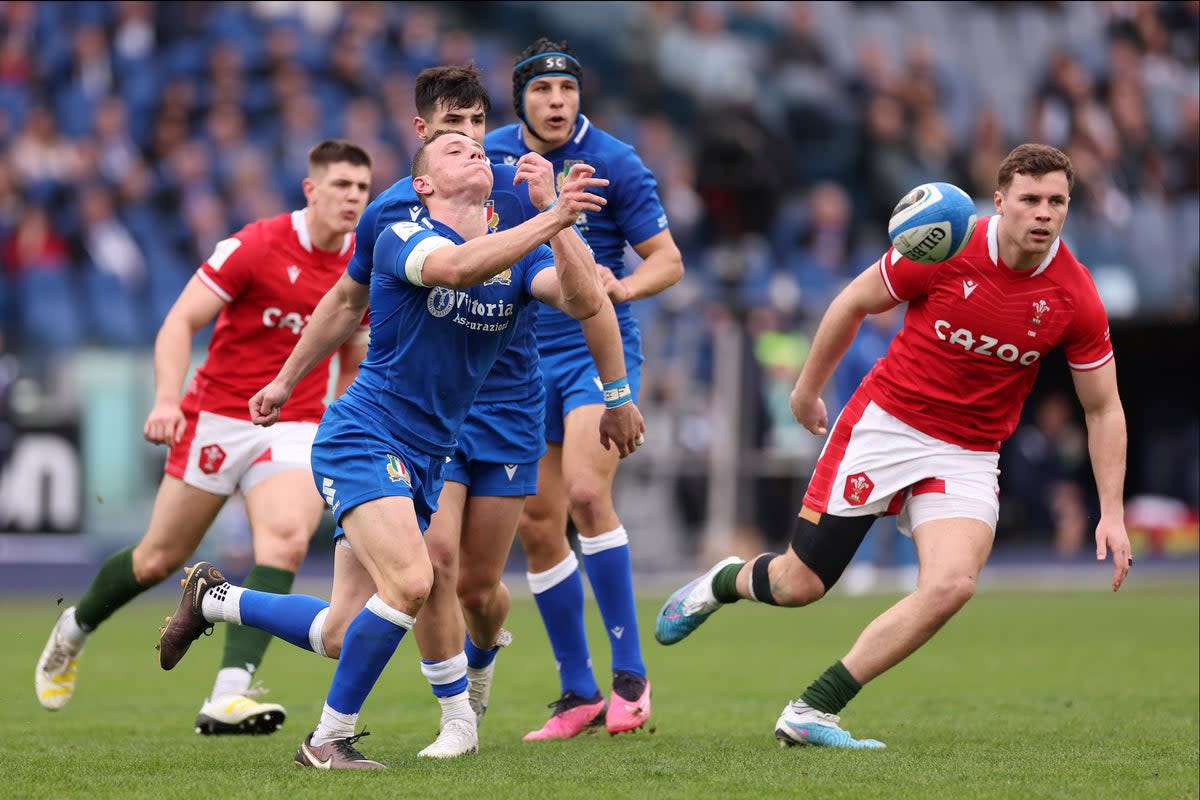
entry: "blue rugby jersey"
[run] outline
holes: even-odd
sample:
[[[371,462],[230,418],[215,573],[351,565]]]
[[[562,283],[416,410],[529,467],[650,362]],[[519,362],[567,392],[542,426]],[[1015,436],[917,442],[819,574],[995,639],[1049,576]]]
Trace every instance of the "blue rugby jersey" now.
[[[460,245],[464,240],[448,227],[425,216],[420,222],[403,219],[384,228],[374,246],[370,279],[371,334],[367,356],[360,365],[357,379],[340,400],[384,427],[393,436],[433,455],[451,455],[456,445],[456,436],[493,365],[513,340],[522,311],[533,301],[531,282],[540,271],[555,265],[550,246],[541,245],[500,274],[470,289],[424,288],[408,282],[404,265],[416,244],[435,236]]]
[[[537,404],[545,402],[533,323],[538,313],[538,304],[532,304],[518,317],[512,343],[501,355],[479,391],[478,399],[482,402]],[[349,277],[362,284],[370,286],[375,244],[381,232],[397,221],[418,222],[428,217],[428,212],[413,188],[411,176],[398,181],[375,198],[364,211],[357,228],[356,239],[360,243],[348,266]],[[508,165],[493,165],[494,186],[489,201],[489,233],[514,227],[535,216],[539,212],[531,201],[525,184],[513,185],[516,169]]]
[[[595,177],[609,179],[609,186],[594,191],[609,201],[599,213],[582,215],[577,227],[591,248],[598,264],[609,267],[619,279],[625,275],[624,252],[626,243],[637,245],[668,228],[667,218],[657,193],[657,183],[632,146],[593,126],[585,115],[579,114],[574,135],[566,144],[544,155],[554,166],[560,188],[571,165],[582,161],[596,168]],[[577,347],[584,341],[579,323],[557,309],[542,309],[537,318],[536,331],[540,348],[544,351],[564,346]],[[524,144],[519,123],[493,130],[485,138],[485,150],[494,164],[513,164],[530,149]],[[640,355],[640,333],[628,303],[615,305],[625,344]]]

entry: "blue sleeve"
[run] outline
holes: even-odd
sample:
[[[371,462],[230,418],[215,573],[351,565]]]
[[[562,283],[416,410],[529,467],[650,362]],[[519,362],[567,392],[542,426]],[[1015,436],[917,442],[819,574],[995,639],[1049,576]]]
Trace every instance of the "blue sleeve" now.
[[[615,221],[629,245],[637,245],[668,228],[667,217],[657,193],[657,183],[653,175],[630,147],[615,162],[609,176],[616,185],[610,187],[611,200],[609,204]]]
[[[445,237],[417,223],[408,221],[398,221],[381,231],[375,243],[373,254],[375,270],[383,274],[387,274],[405,282],[410,282],[406,273],[406,261],[420,243],[430,239],[445,239]]]
[[[519,262],[523,270],[522,279],[525,292],[528,296],[533,297],[532,284],[535,277],[545,269],[554,267],[555,261],[553,252],[547,244],[541,244]]]
[[[373,266],[373,260],[376,235],[376,226],[379,213],[379,207],[373,204],[365,209],[356,230],[355,239],[355,250],[346,270],[351,278],[360,284],[369,285]]]

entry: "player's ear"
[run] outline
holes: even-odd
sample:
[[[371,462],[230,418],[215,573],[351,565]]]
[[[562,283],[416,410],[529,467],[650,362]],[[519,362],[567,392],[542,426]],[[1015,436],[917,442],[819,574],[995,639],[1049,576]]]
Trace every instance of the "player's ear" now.
[[[310,205],[314,201],[316,189],[316,182],[310,177],[305,177],[302,182],[302,189],[305,197]]]
[[[432,182],[428,175],[413,175],[412,180],[413,188],[419,195],[426,196],[432,194],[433,188]]]
[[[997,214],[1002,215],[1003,213],[1003,209],[1002,205],[1003,201],[1003,194],[998,190],[994,192],[994,203],[996,210]]]
[[[428,137],[429,130],[427,121],[419,115],[414,117],[412,122],[414,131],[418,138],[423,141]]]

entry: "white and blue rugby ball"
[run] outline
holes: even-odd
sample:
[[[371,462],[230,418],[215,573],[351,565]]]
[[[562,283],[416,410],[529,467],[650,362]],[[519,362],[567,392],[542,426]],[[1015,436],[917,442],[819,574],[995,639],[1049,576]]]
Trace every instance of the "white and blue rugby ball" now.
[[[967,193],[951,183],[934,182],[917,186],[903,197],[895,208],[888,223],[888,236],[896,250],[910,260],[930,264],[940,263],[960,253],[970,238],[976,224],[976,205]]]

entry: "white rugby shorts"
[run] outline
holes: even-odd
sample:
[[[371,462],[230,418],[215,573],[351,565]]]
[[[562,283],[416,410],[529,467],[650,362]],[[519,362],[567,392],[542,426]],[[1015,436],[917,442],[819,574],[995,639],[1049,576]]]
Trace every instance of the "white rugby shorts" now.
[[[301,469],[311,473],[310,454],[317,427],[316,422],[278,422],[269,427],[258,426],[249,421],[201,411],[198,415],[186,414],[187,426],[183,439],[171,448],[164,471],[191,486],[216,494],[227,496],[240,489],[244,494],[260,481],[284,471]]]
[[[999,512],[998,453],[974,451],[931,437],[900,421],[858,392],[838,417],[824,445],[805,496],[804,504],[814,510],[839,516],[898,515],[897,526],[908,536],[916,526],[931,520],[963,517],[978,519],[989,525],[994,534]]]

